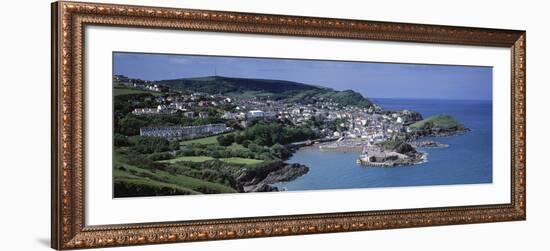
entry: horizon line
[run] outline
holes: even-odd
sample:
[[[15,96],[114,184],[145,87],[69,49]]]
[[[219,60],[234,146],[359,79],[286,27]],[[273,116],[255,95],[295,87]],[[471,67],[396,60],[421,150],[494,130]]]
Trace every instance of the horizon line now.
[[[467,99],[449,98],[451,99],[445,98],[441,98],[421,97],[366,97],[366,98],[375,100],[378,99],[408,99],[415,100],[413,99],[420,100],[418,99],[427,100],[439,100],[458,101],[493,101],[493,99]]]

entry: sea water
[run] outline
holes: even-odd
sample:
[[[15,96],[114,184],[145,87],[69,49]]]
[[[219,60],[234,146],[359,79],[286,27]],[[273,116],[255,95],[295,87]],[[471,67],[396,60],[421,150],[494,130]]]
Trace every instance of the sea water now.
[[[292,181],[273,184],[281,190],[295,191],[300,190],[359,188],[415,186],[438,185],[492,183],[492,101],[397,99],[372,99],[375,103],[380,105],[387,110],[401,110],[405,109],[417,111],[425,118],[433,115],[444,114],[449,114],[472,130],[468,133],[444,137],[423,138],[450,145],[446,148],[422,148],[416,149],[426,153],[427,162],[416,165],[386,168],[376,167],[367,167],[356,164],[360,153],[322,152],[315,147],[311,147],[299,149],[287,162],[305,164],[311,169],[308,173]]]

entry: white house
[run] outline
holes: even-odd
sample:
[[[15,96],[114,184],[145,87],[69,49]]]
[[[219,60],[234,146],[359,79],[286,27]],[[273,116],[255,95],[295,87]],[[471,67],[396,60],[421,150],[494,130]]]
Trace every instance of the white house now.
[[[265,114],[264,113],[263,111],[259,110],[252,110],[247,113],[247,118],[252,119],[259,118],[263,118]]]

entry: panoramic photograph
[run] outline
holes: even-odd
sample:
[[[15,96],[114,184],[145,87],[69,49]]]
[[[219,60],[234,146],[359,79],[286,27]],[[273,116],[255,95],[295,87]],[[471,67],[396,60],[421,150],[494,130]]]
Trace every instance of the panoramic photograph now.
[[[473,66],[266,58],[113,52],[113,97],[113,194],[114,198],[156,196],[263,192],[283,192],[334,189],[363,189],[389,187],[453,185],[492,183],[493,131],[492,96],[493,68],[485,66]]]

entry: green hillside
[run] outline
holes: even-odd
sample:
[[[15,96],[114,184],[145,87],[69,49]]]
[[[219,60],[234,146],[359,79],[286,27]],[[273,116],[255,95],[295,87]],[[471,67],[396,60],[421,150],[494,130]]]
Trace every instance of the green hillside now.
[[[115,197],[153,196],[164,195],[208,194],[223,193],[233,193],[237,192],[236,188],[231,186],[231,182],[220,172],[213,170],[189,168],[183,165],[170,168],[166,166],[172,163],[162,163],[156,164],[152,162],[148,164],[147,161],[141,161],[140,166],[130,163],[132,158],[136,158],[128,155],[128,149],[119,149],[114,151],[114,162],[113,177],[115,189]]]
[[[457,121],[456,119],[449,115],[435,115],[417,122],[408,126],[412,129],[421,130],[426,130],[436,128],[447,130],[452,129],[459,129],[464,128],[464,125]]]
[[[372,106],[371,102],[360,94],[351,90],[342,91],[338,91],[328,88],[295,82],[282,80],[260,79],[236,78],[216,76],[208,76],[210,77],[176,79],[159,81],[160,84],[167,86],[173,90],[210,93],[211,94],[222,94],[231,96],[248,98],[253,97],[268,97],[272,99],[282,100],[286,100],[294,102],[309,103],[320,99],[335,102],[344,105],[353,105],[365,107]]]
[[[165,94],[161,92],[159,92],[150,91],[146,90],[137,88],[129,87],[116,87],[116,85],[113,89],[113,92],[114,96],[118,96],[132,94],[150,94],[154,96],[161,96]]]

